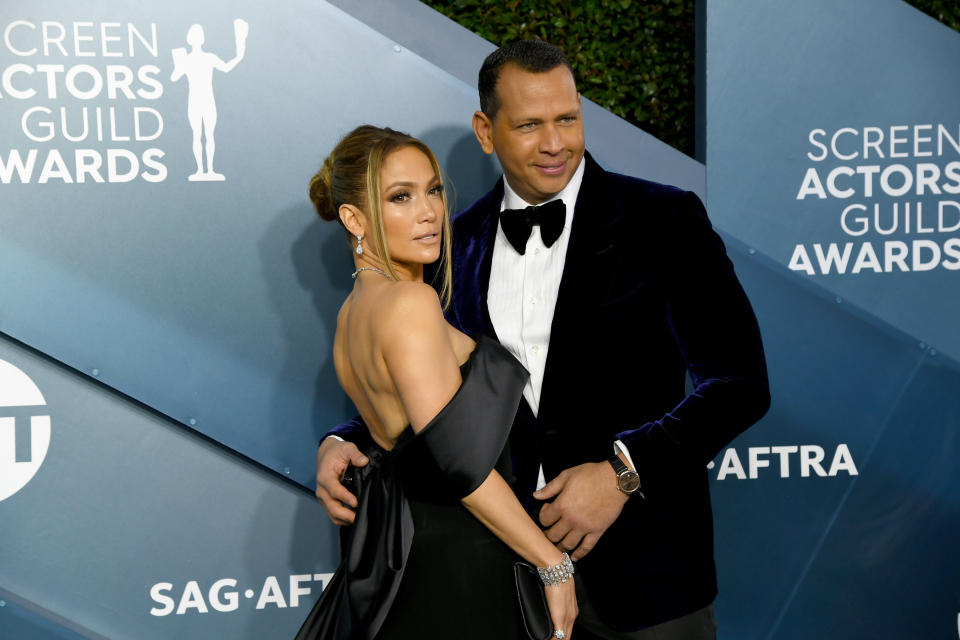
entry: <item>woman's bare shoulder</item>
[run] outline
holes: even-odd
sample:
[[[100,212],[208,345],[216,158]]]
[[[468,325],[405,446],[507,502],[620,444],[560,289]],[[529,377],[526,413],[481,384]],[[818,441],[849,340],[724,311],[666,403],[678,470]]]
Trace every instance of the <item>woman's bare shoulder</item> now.
[[[384,349],[388,350],[392,346],[399,346],[405,351],[420,347],[424,348],[441,340],[448,345],[446,325],[438,295],[431,286],[421,282],[405,282],[401,281],[390,286],[388,291],[379,302],[375,321],[377,334]]]
[[[344,325],[349,314],[351,305],[352,305],[353,293],[351,292],[345,299],[337,313],[336,320],[336,325],[338,330]]]
[[[435,305],[439,310],[439,296],[433,287],[423,282],[417,281],[397,281],[387,288],[386,293],[383,297],[385,304],[393,306],[403,305],[416,306],[423,306],[433,310]]]
[[[430,285],[422,282],[399,281],[387,288],[378,305],[382,320],[390,322],[390,326],[402,325],[407,329],[415,329],[421,323],[431,325],[438,321],[443,321],[443,314],[438,295]]]
[[[410,424],[416,432],[429,422],[454,394],[461,381],[456,353],[452,347],[438,295],[430,286],[422,283],[400,282],[390,286],[391,291],[388,299],[383,300],[383,313],[378,319],[378,341],[384,364],[396,390]]]

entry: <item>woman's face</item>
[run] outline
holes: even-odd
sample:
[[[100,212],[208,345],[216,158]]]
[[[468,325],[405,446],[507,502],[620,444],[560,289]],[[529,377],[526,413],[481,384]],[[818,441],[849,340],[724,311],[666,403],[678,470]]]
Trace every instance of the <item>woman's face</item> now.
[[[385,235],[385,240],[392,261],[396,266],[418,272],[420,266],[438,261],[441,250],[441,237],[444,218],[444,207],[442,199],[442,185],[427,156],[415,147],[405,147],[389,154],[385,159],[381,172],[381,206]]]

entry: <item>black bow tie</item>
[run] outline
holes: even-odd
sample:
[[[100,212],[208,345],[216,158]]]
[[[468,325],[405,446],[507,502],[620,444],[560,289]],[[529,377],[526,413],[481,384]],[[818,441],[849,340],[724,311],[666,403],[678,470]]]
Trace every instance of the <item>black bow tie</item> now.
[[[565,221],[565,205],[561,199],[557,199],[538,206],[529,206],[524,209],[506,209],[501,212],[500,222],[506,237],[510,243],[522,256],[525,252],[527,241],[534,225],[539,225],[542,240],[548,248],[560,237]]]

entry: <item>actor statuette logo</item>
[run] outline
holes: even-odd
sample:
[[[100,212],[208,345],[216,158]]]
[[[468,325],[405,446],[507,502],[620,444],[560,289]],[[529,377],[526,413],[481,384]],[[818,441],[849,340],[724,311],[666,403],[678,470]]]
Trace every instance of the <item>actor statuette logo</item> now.
[[[5,500],[22,489],[34,476],[42,464],[48,451],[51,434],[51,424],[44,397],[33,381],[21,370],[4,360],[0,360],[0,501]]]
[[[222,181],[226,178],[213,170],[215,147],[214,132],[217,121],[217,108],[213,91],[214,70],[229,73],[244,57],[249,25],[245,20],[238,19],[233,22],[237,54],[229,62],[225,62],[215,54],[203,50],[202,46],[205,39],[203,28],[197,24],[192,25],[187,32],[186,40],[191,49],[177,48],[172,51],[174,66],[171,81],[177,81],[184,76],[188,83],[188,120],[193,133],[193,152],[197,168],[195,173],[189,176],[189,181]],[[202,163],[205,156],[206,166]]]

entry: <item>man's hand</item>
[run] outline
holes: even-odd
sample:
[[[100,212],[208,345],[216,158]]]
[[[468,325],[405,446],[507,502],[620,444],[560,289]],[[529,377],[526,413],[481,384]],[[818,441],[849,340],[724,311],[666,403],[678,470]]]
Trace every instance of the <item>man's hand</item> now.
[[[583,558],[594,546],[609,526],[617,519],[629,497],[618,489],[616,475],[611,465],[607,462],[582,464],[565,470],[540,490],[533,494],[537,500],[555,499],[542,507],[539,517],[542,524],[548,528],[545,533],[560,549],[570,552],[572,560],[577,561]]]
[[[355,444],[332,437],[326,437],[317,450],[316,495],[332,521],[338,525],[348,525],[354,523],[355,515],[353,510],[357,505],[357,498],[344,487],[341,481],[348,466],[362,467],[368,463],[368,458],[362,454]]]

